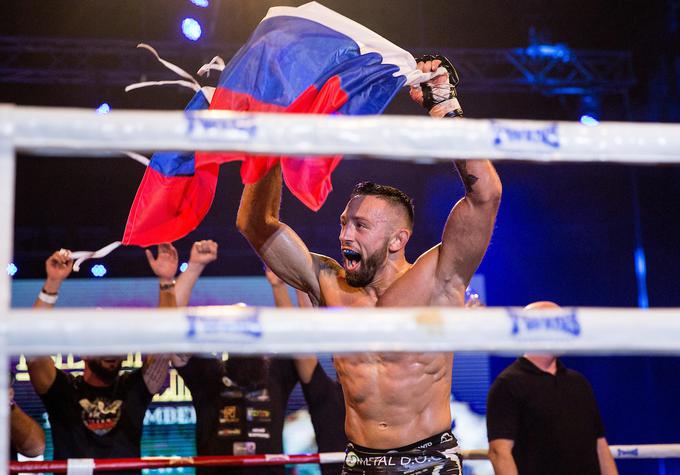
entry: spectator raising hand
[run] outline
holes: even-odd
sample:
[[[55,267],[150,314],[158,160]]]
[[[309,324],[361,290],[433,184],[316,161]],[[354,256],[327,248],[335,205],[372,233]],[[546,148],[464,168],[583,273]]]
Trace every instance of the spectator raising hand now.
[[[160,308],[177,307],[175,293],[175,277],[178,267],[178,253],[172,244],[168,243],[158,244],[158,250],[157,255],[154,259],[153,253],[148,249],[145,250],[146,257],[152,270],[159,280],[160,291],[159,304]]]

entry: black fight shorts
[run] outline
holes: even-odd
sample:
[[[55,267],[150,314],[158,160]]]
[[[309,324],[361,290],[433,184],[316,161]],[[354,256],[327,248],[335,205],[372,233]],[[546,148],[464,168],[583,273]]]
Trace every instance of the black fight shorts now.
[[[393,474],[416,475],[462,475],[462,462],[458,445],[456,439],[449,430],[406,447],[385,450],[365,448],[352,443],[348,444],[342,471],[342,475],[378,475]]]

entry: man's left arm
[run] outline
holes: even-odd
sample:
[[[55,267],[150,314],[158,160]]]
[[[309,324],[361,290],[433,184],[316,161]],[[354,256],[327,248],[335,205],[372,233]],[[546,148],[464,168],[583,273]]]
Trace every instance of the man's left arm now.
[[[455,160],[455,166],[464,185],[465,195],[452,209],[445,225],[435,271],[435,288],[444,293],[445,298],[452,290],[457,295],[460,289],[466,287],[480,263],[489,244],[501,198],[502,188],[500,180],[491,162],[487,160]],[[425,56],[418,63],[419,69],[424,72],[433,72],[444,68],[448,73],[436,76],[430,81],[422,85],[420,94],[417,88],[411,90],[411,94],[414,99],[428,109],[429,114],[436,118],[455,118],[464,116],[458,100],[456,87],[460,81],[457,71],[447,58],[440,56]]]
[[[194,242],[190,254],[190,258],[186,270],[176,279],[175,294],[177,306],[184,307],[188,305],[194,287],[198,279],[207,265],[217,259],[218,251],[218,243],[212,240],[203,240]]]
[[[411,305],[418,305],[463,303],[461,296],[482,260],[490,241],[500,203],[502,188],[500,179],[489,160],[455,160],[455,166],[465,187],[465,196],[454,205],[447,219],[440,244],[429,250],[418,259],[411,270],[395,283],[381,298],[378,306],[401,305],[406,294]],[[438,118],[461,117],[462,113],[455,88],[459,78],[450,62],[432,58],[418,62],[418,68],[424,72],[433,72],[445,65],[449,73],[437,76],[421,88],[412,88],[411,95],[414,100],[428,109],[431,116]],[[436,101],[428,103],[422,91],[432,89],[436,94],[429,93],[430,99],[434,96]],[[448,96],[440,91],[450,91]]]
[[[500,180],[491,162],[487,160],[457,160],[455,164],[465,188],[465,196],[457,202],[451,211],[445,225],[442,237],[442,242],[435,271],[435,282],[444,286],[444,292],[448,292],[449,288],[457,290],[466,287],[483,258],[490,241],[500,203],[502,189]]]
[[[597,452],[600,471],[602,475],[618,475],[618,471],[613,457],[611,453],[610,448],[607,441],[605,437],[601,437],[597,439]]]

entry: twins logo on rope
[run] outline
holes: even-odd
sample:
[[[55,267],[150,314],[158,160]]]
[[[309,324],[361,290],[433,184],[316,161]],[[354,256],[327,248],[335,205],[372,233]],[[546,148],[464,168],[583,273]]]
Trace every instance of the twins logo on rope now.
[[[512,127],[503,125],[499,121],[492,120],[491,124],[494,134],[493,146],[497,148],[508,151],[526,152],[527,151],[552,151],[560,148],[560,143],[558,126],[556,123],[546,126],[538,128],[521,128],[517,126]]]
[[[551,311],[549,315],[543,315],[539,314],[535,311],[525,312],[508,309],[508,315],[511,321],[511,335],[519,339],[540,340],[544,339],[567,338],[572,339],[580,336],[581,332],[581,327],[575,310],[571,309],[565,309],[557,310],[558,314],[555,316],[555,310]]]
[[[186,316],[188,327],[186,338],[189,340],[205,342],[245,342],[257,340],[262,336],[262,327],[257,314],[253,313],[247,316],[219,317],[189,315]]]
[[[221,117],[219,118],[205,117],[205,111],[187,111],[185,114],[188,121],[188,128],[187,132],[190,137],[208,139],[214,137],[222,140],[226,138],[239,142],[251,141],[255,137],[257,129],[253,118],[235,118],[233,119]]]
[[[616,454],[617,458],[624,458],[622,457],[631,458],[635,458],[639,456],[639,452],[637,448],[628,450],[618,448]]]

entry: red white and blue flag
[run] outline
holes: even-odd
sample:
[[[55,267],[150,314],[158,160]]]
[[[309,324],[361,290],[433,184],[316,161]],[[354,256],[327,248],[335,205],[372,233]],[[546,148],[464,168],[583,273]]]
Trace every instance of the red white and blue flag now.
[[[223,70],[213,95],[206,87],[196,93],[186,110],[213,109],[261,112],[363,115],[381,113],[401,87],[422,81],[422,75],[417,69],[413,56],[365,27],[315,2],[298,7],[272,7],[249,39]],[[254,183],[265,175],[276,163],[281,163],[285,183],[294,195],[312,210],[319,210],[331,189],[331,174],[340,161],[340,157],[308,157],[303,159],[281,156],[257,157],[234,153],[197,152],[193,153],[162,152],[153,155],[133,204],[122,244],[146,246],[177,240],[195,229],[209,210],[215,192],[219,163],[241,159],[241,174],[244,184]]]

